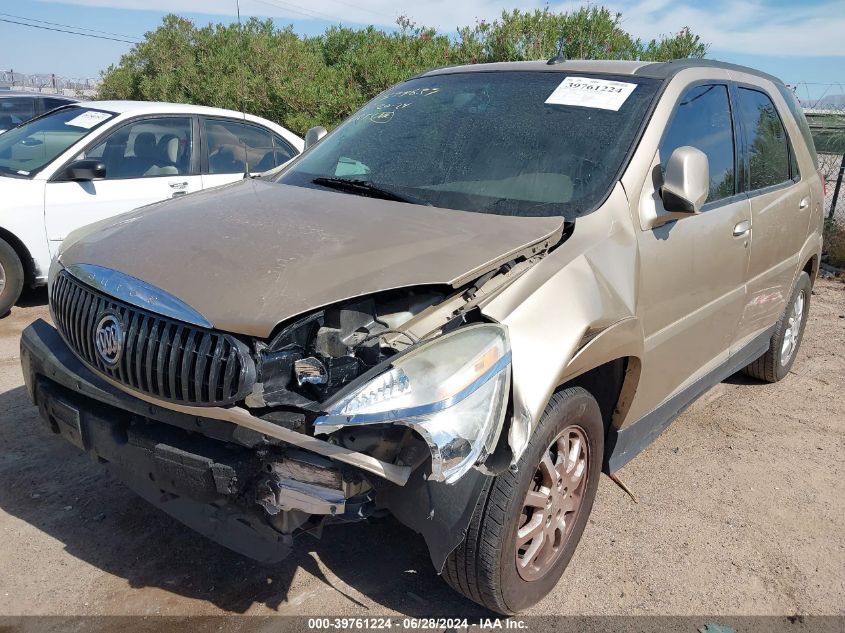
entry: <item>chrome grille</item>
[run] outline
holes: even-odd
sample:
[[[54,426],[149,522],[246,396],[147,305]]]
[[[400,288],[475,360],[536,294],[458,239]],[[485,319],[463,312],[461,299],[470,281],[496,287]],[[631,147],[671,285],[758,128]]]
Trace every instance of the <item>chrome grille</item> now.
[[[62,270],[56,277],[51,288],[50,305],[54,321],[67,344],[89,365],[110,378],[138,391],[166,401],[193,406],[220,406],[241,400],[249,393],[255,380],[256,370],[247,346],[232,335],[201,328],[154,314],[114,299],[97,291]],[[105,315],[115,315],[122,326],[122,353],[114,364],[107,364],[97,351],[96,326]]]

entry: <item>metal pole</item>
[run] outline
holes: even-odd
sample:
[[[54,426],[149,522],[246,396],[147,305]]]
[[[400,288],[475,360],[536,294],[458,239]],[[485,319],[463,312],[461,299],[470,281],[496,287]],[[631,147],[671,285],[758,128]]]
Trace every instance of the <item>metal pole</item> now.
[[[843,156],[838,175],[831,203],[828,219],[833,219],[839,194],[843,179],[843,175],[845,175],[845,153]]]

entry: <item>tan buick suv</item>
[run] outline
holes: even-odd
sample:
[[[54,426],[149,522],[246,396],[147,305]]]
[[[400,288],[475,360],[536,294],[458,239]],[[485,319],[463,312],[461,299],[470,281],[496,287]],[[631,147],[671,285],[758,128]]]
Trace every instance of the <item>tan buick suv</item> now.
[[[384,92],[325,137],[322,127],[308,133],[308,150],[288,166],[238,183],[143,208],[79,231],[67,239],[52,266],[49,297],[54,327],[40,320],[23,333],[20,352],[28,390],[49,427],[108,466],[139,495],[208,537],[261,562],[278,561],[305,532],[389,513],[424,537],[434,566],[459,593],[501,614],[519,612],[541,599],[558,582],[585,528],[601,473],[619,470],[659,435],[689,402],[739,369],[769,383],[786,377],[801,342],[822,242],[822,188],[809,129],[792,94],[779,80],[747,68],[699,60],[662,63],[556,60],[446,68],[421,75]]]

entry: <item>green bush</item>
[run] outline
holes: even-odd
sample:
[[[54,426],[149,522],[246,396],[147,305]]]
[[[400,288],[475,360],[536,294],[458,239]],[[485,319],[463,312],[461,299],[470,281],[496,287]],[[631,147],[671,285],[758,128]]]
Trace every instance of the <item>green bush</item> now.
[[[276,121],[302,135],[312,125],[333,126],[383,90],[400,81],[431,68],[456,64],[541,59],[555,55],[562,43],[567,58],[659,60],[704,56],[708,47],[686,27],[674,35],[644,42],[623,31],[621,15],[602,7],[589,7],[566,13],[554,13],[548,10],[503,12],[500,19],[458,29],[454,38],[400,18],[395,33],[371,27],[360,29],[333,26],[317,37],[299,37],[291,27],[277,29],[272,22],[253,18],[242,25],[210,24],[201,28],[179,15],[167,15],[160,26],[103,73],[100,98],[186,102],[246,111]]]
[[[824,235],[824,252],[825,258],[829,264],[838,268],[845,268],[845,222],[832,219],[826,221]]]

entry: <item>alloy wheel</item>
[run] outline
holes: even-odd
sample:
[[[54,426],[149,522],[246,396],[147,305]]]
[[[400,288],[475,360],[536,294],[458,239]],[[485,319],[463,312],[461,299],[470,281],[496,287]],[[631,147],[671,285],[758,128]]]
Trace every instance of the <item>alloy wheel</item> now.
[[[519,575],[526,581],[538,580],[551,570],[563,552],[582,505],[589,472],[589,448],[585,433],[579,426],[572,425],[567,427],[556,436],[544,452],[524,501],[516,538],[516,564]]]
[[[786,365],[794,354],[797,347],[804,315],[805,295],[805,291],[801,290],[795,299],[792,305],[788,317],[787,326],[784,333],[780,356],[780,362],[782,366]]]

